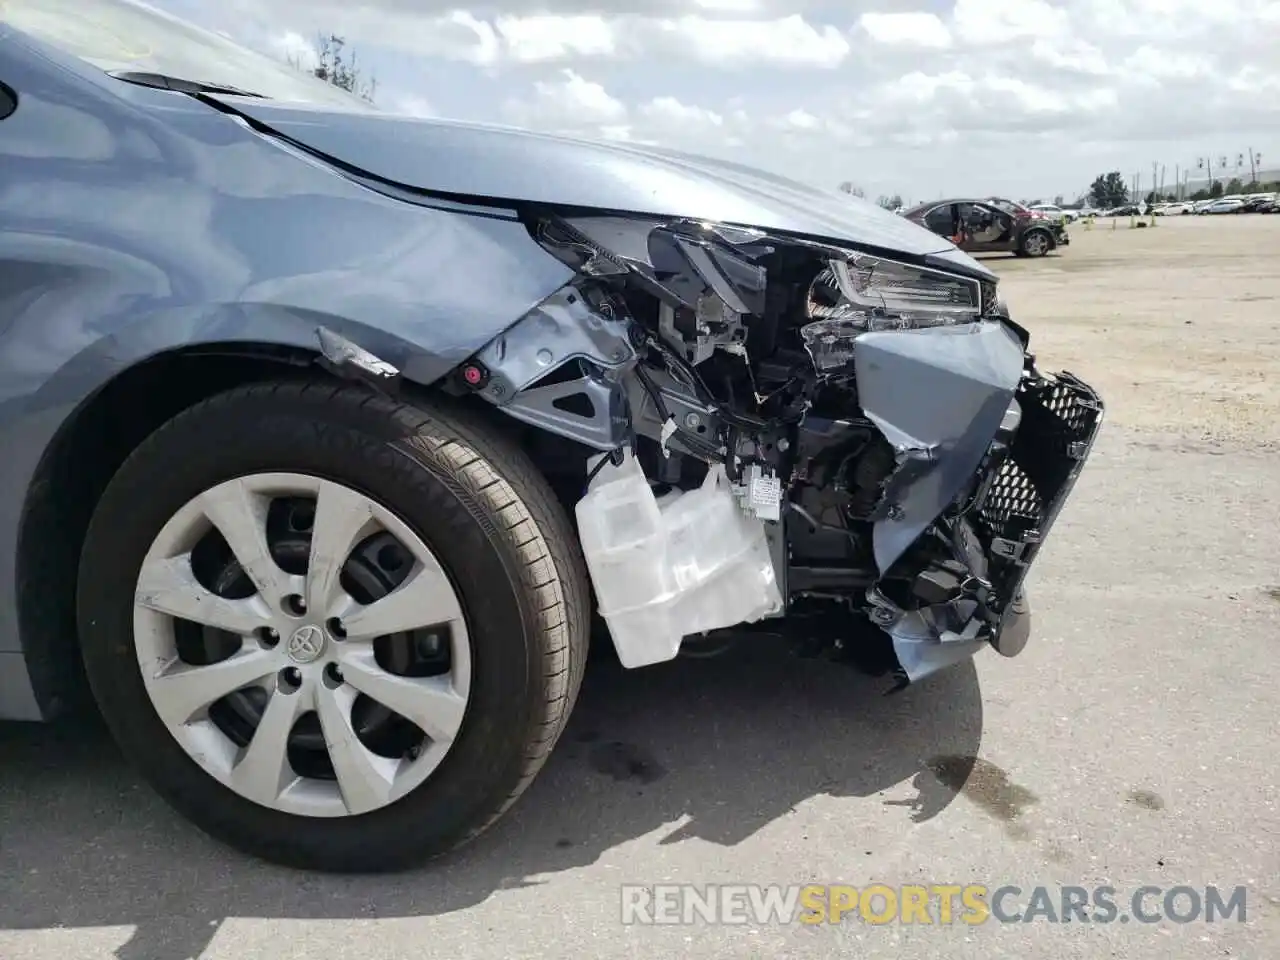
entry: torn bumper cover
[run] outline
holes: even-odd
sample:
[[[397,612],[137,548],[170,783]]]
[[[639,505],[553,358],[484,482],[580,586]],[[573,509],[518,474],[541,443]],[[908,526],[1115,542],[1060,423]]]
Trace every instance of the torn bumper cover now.
[[[1023,582],[1071,492],[1092,450],[1104,417],[1104,404],[1096,391],[1071,373],[1041,374],[1029,363],[995,439],[985,454],[973,493],[949,529],[969,574],[956,599],[910,611],[901,610],[871,588],[872,617],[891,637],[904,682],[913,682],[971,656],[988,644],[1008,658],[1021,653],[1029,638],[1031,613]]]

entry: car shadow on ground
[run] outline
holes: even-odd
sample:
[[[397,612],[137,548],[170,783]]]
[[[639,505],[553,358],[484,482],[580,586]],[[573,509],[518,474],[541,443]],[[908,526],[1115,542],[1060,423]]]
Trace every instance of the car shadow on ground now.
[[[906,823],[931,819],[949,804],[956,792],[929,773],[939,757],[976,758],[982,734],[982,705],[975,668],[968,662],[896,695],[882,696],[887,683],[825,661],[794,659],[777,647],[758,644],[715,659],[685,660],[629,673],[605,659],[591,666],[574,716],[550,761],[523,799],[498,825],[466,849],[414,873],[387,876],[330,876],[298,873],[253,861],[209,840],[172,814],[126,767],[98,723],[82,720],[49,726],[0,724],[0,929],[134,925],[135,933],[116,953],[120,960],[198,956],[226,917],[353,918],[438,915],[475,905],[510,888],[557,881],[550,874],[590,864],[612,847],[664,828],[661,845],[696,837],[722,846],[739,844],[810,797],[826,795],[887,803],[877,794],[910,780],[919,797],[892,805]]]

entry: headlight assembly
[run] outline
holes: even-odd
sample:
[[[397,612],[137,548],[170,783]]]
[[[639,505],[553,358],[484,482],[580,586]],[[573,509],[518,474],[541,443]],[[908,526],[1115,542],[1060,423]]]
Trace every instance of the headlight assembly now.
[[[852,359],[855,337],[871,331],[914,329],[972,323],[982,318],[982,291],[977,281],[907,264],[852,252],[846,259],[832,259],[811,284],[805,308],[810,321],[801,328],[800,335],[818,373],[840,369]]]
[[[784,284],[803,296],[800,329],[801,340],[819,372],[837,370],[851,359],[854,338],[864,332],[973,323],[983,318],[995,301],[995,285],[933,268],[894,260],[817,241],[698,221],[599,216],[542,218],[533,231],[542,246],[584,277],[627,282],[652,294],[667,310],[664,335],[677,331],[686,344],[695,344],[683,357],[696,365],[709,352],[695,345],[721,337],[747,317],[764,315],[769,306],[770,283]]]

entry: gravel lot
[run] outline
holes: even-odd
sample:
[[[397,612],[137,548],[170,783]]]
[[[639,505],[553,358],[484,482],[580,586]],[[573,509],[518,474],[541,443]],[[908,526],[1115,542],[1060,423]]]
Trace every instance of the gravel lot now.
[[[333,878],[295,874],[241,859],[197,835],[140,787],[96,728],[0,726],[0,957],[10,960],[209,958],[596,957],[808,958],[897,955],[944,958],[1273,957],[1280,938],[1280,781],[1276,771],[1277,675],[1280,671],[1280,216],[1162,219],[1154,229],[1073,226],[1071,247],[1042,261],[996,260],[1015,316],[1030,328],[1043,368],[1072,370],[1102,389],[1110,411],[1098,449],[1031,580],[1037,623],[1029,650],[1012,662],[991,654],[891,699],[854,674],[761,649],[727,660],[689,661],[629,674],[604,665],[591,671],[575,719],[551,763],[507,821],[469,850],[435,869],[397,878]],[[840,925],[622,927],[618,884],[661,883],[957,883],[1116,886],[1121,903],[1137,885],[1248,886],[1247,922],[870,926],[853,917]]]

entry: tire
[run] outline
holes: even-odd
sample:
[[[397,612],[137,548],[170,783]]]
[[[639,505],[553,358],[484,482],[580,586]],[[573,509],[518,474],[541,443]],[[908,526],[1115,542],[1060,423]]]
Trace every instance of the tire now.
[[[350,385],[278,383],[252,385],[215,396],[173,418],[136,449],[113,478],[96,508],[83,549],[78,580],[78,624],[88,680],[104,718],[123,752],[158,793],[204,832],[250,855],[293,867],[331,871],[383,872],[408,868],[470,841],[499,818],[531,783],[564,729],[581,684],[589,634],[588,580],[571,522],[527,455],[471,413],[440,400],[409,406]],[[468,664],[465,709],[446,751],[426,780],[377,809],[348,803],[344,780],[316,780],[317,797],[337,795],[348,811],[342,815],[311,816],[254,801],[210,773],[180,741],[155,705],[143,675],[135,626],[135,593],[143,604],[139,576],[153,543],[191,500],[221,483],[266,473],[321,478],[394,515],[434,555],[454,592],[465,633],[446,642]],[[325,725],[319,749],[358,751],[351,743],[334,743]],[[325,656],[357,648],[327,635]],[[281,698],[282,680],[265,696]],[[294,649],[293,637],[271,649]]]
[[[1053,248],[1054,244],[1052,237],[1046,230],[1034,229],[1025,232],[1019,245],[1021,255],[1029,257],[1041,257],[1045,255]]]

